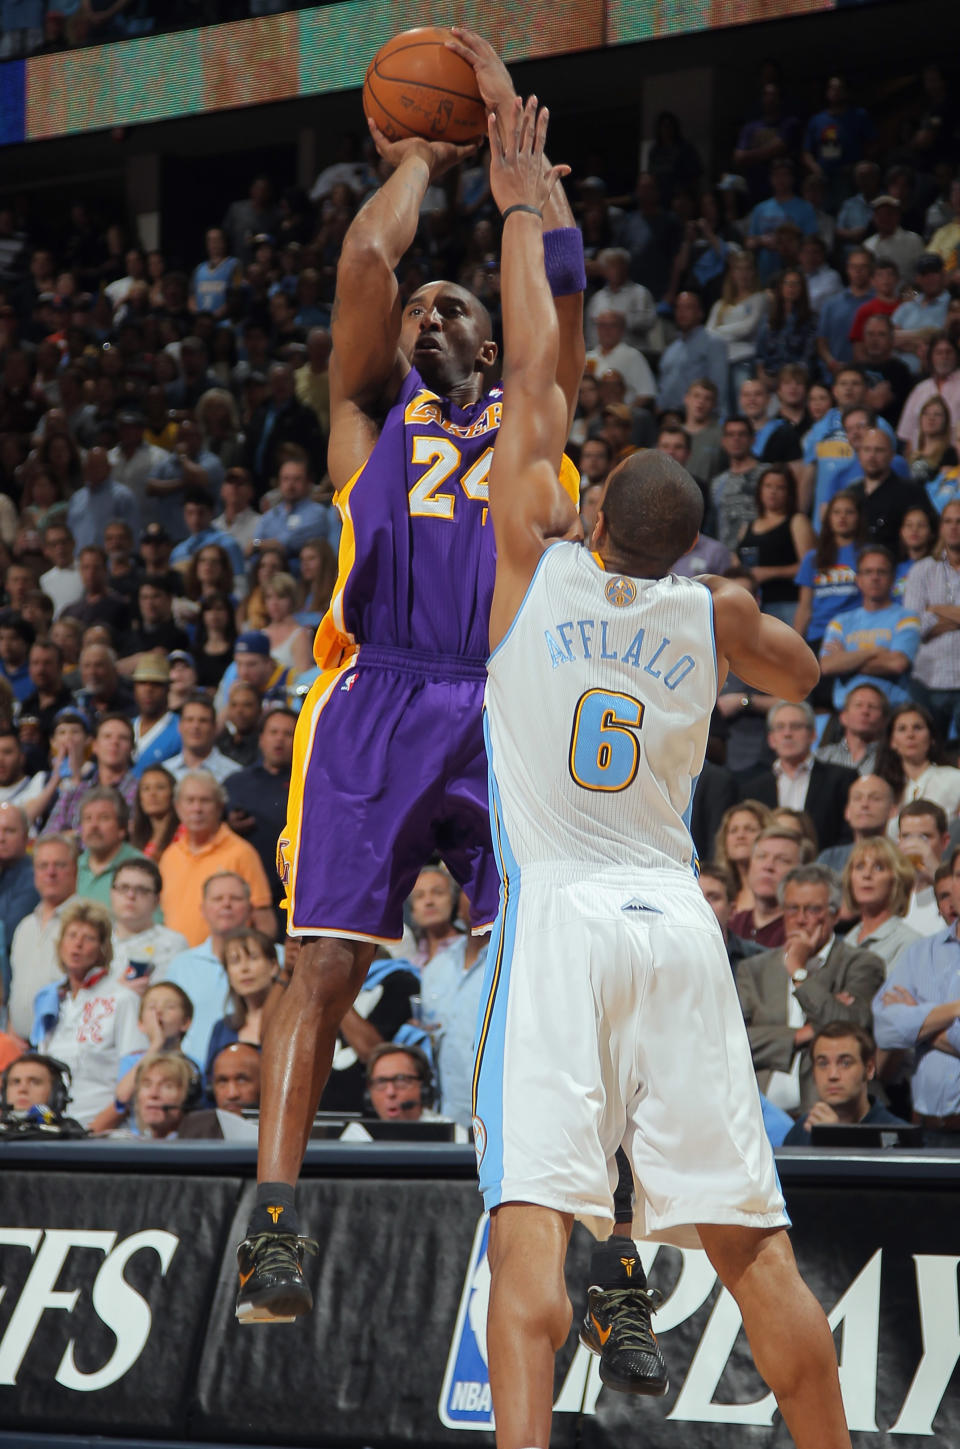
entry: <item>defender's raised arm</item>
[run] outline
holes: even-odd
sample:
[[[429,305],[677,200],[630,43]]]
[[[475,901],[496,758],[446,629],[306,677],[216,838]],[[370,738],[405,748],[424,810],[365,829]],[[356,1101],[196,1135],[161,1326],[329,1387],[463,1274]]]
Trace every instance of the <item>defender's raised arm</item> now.
[[[504,346],[504,410],[490,473],[490,504],[498,553],[497,576],[490,622],[490,645],[494,648],[511,623],[546,544],[576,524],[573,502],[558,487],[557,477],[567,430],[567,409],[563,391],[556,381],[559,335],[557,315],[546,277],[543,248],[543,210],[565,167],[550,166],[543,153],[549,113],[531,98],[524,107],[519,100],[499,118],[490,117],[491,189],[504,220],[501,269]]]

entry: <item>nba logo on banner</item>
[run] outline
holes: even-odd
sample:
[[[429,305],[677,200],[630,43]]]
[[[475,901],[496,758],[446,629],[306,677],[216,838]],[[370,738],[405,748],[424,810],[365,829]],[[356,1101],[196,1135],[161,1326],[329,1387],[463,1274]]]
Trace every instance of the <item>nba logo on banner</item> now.
[[[485,1213],[479,1220],[470,1254],[454,1332],[443,1381],[438,1409],[440,1420],[446,1427],[464,1430],[493,1430],[494,1423],[487,1365],[486,1324],[490,1285],[490,1272],[487,1256],[489,1216]]]

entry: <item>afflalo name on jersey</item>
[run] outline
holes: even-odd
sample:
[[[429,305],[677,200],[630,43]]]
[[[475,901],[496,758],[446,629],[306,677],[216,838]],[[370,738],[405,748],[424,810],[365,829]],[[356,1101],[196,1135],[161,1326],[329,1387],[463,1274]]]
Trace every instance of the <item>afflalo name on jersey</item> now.
[[[695,860],[688,824],[693,791],[702,766],[717,688],[712,596],[705,585],[675,576],[645,579],[609,575],[577,544],[558,543],[547,549],[511,628],[488,662],[486,719],[494,826],[502,832],[515,865],[564,861],[600,868],[660,867],[689,868]]]

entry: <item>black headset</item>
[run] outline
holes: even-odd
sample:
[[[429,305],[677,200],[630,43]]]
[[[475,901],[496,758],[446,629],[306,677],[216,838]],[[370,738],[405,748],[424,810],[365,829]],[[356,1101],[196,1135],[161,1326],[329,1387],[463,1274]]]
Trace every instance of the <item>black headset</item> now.
[[[35,1063],[47,1070],[51,1079],[51,1091],[48,1105],[58,1119],[62,1118],[71,1099],[72,1074],[70,1069],[66,1064],[51,1056],[31,1051],[24,1054],[9,1064],[0,1078],[0,1116],[6,1117],[12,1109],[8,1106],[7,1099],[8,1077],[13,1068],[23,1063]]]
[[[391,1042],[384,1044],[390,1051],[407,1055],[413,1063],[420,1085],[420,1104],[423,1109],[432,1109],[436,1102],[436,1092],[433,1069],[425,1052],[418,1046],[405,1043]],[[378,1053],[374,1060],[367,1067],[363,1102],[365,1115],[376,1116],[369,1088],[371,1070],[378,1060],[389,1053],[385,1050]]]

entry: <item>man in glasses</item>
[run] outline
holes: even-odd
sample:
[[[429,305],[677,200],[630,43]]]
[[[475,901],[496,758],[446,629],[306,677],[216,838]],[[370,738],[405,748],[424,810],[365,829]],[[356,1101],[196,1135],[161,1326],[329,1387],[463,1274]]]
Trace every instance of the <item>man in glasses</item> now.
[[[786,938],[785,946],[741,960],[737,968],[737,985],[760,1089],[773,1103],[794,1115],[810,1109],[818,1099],[808,1049],[815,1036],[831,1020],[871,1029],[871,998],[885,979],[885,965],[875,953],[849,946],[834,935],[841,902],[841,886],[836,872],[818,863],[791,869],[780,886]]]
[[[383,1120],[412,1122],[441,1120],[432,1108],[434,1094],[432,1069],[424,1052],[415,1046],[401,1046],[392,1042],[383,1042],[374,1048],[367,1062],[367,1090],[374,1115]]]
[[[110,890],[110,909],[113,920],[113,974],[132,986],[141,981],[145,987],[156,968],[161,968],[160,974],[175,957],[188,947],[182,934],[158,923],[158,906],[162,883],[158,867],[151,860],[144,858],[125,863],[116,870]]]

